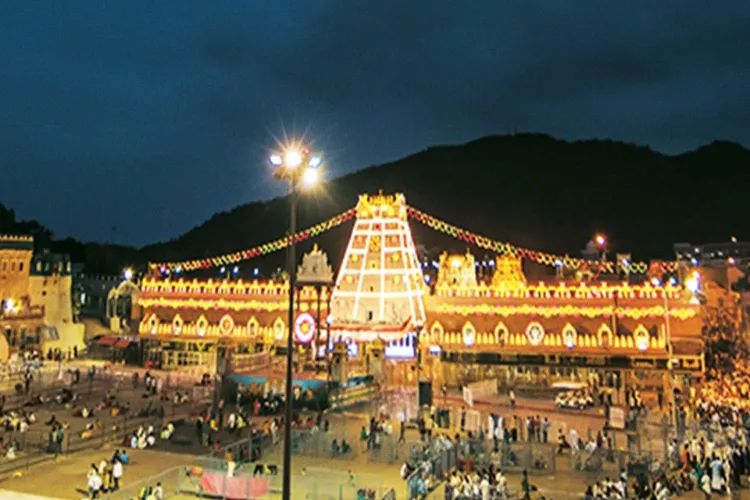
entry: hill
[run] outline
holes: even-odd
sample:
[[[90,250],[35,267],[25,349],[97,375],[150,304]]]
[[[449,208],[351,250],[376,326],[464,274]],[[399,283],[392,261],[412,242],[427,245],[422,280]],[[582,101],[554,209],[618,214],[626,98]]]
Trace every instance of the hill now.
[[[611,141],[593,140],[570,142],[536,134],[486,137],[463,145],[434,147],[385,165],[371,167],[329,182],[322,194],[302,200],[298,214],[301,228],[326,219],[354,205],[359,193],[405,192],[408,203],[432,215],[478,233],[526,247],[577,255],[594,232],[606,232],[615,251],[632,252],[635,259],[673,258],[672,243],[680,241],[705,242],[750,237],[745,221],[750,213],[745,197],[750,183],[750,151],[737,144],[717,141],[690,152],[670,157],[645,147]],[[262,203],[249,203],[218,214],[178,238],[138,249],[114,248],[103,245],[85,245],[71,241],[55,243],[56,248],[84,258],[96,270],[155,260],[176,260],[213,255],[249,247],[281,237],[287,229],[288,211],[286,200],[281,198]],[[429,248],[440,247],[463,251],[466,245],[414,223],[413,228],[417,242]],[[317,240],[336,263],[346,245],[350,223]],[[283,263],[283,255],[274,255],[260,265],[266,267]]]

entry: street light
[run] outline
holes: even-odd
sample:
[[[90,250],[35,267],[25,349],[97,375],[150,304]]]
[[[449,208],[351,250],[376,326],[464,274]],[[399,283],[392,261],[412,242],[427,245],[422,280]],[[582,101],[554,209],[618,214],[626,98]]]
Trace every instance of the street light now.
[[[288,147],[284,152],[271,154],[269,160],[274,169],[274,177],[278,180],[288,183],[290,190],[289,198],[290,210],[289,240],[287,269],[289,276],[288,320],[286,383],[285,395],[286,399],[284,435],[283,468],[283,479],[282,500],[291,500],[291,453],[292,449],[291,434],[293,389],[292,384],[293,349],[294,301],[296,274],[295,240],[297,199],[301,191],[314,187],[319,180],[318,169],[322,162],[319,156],[314,156],[308,148]]]

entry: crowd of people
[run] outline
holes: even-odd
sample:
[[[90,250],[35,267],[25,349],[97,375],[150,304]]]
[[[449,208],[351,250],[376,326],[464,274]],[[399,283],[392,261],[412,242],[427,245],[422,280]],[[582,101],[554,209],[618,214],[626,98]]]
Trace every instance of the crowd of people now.
[[[87,492],[90,500],[98,498],[103,494],[115,492],[119,490],[125,467],[130,463],[130,458],[126,450],[122,450],[116,449],[111,457],[102,459],[98,464],[92,464],[87,474]]]
[[[446,490],[446,497],[457,500],[460,499],[479,499],[483,500],[498,499],[507,499],[510,495],[507,483],[507,479],[500,469],[491,466],[485,470],[468,472],[455,470],[451,473],[447,481]]]

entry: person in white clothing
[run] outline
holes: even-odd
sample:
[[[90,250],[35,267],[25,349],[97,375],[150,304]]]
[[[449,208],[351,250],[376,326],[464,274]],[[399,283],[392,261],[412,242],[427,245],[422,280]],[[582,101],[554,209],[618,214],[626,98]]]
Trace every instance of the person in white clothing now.
[[[159,481],[154,489],[152,494],[155,500],[163,500],[164,498],[163,490],[162,486],[160,482]]]
[[[120,480],[123,474],[123,466],[122,462],[118,459],[114,459],[112,462],[112,470],[113,486],[113,490],[115,491],[119,490],[119,486]]]
[[[92,464],[91,470],[89,471],[87,479],[87,486],[90,500],[93,500],[97,498],[100,492],[103,483],[96,466]]]

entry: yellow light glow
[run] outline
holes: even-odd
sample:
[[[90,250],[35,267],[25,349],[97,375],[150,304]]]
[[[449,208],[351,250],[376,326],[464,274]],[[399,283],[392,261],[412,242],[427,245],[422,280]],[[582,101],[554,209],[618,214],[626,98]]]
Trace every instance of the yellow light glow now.
[[[285,166],[288,168],[295,168],[302,163],[302,157],[300,153],[295,150],[288,150],[285,155]]]
[[[606,242],[606,238],[601,234],[597,234],[595,238],[595,241],[597,245],[601,246],[605,246]]]
[[[311,189],[318,183],[319,177],[317,169],[312,169],[308,168],[304,173],[302,177],[302,187],[307,189]]]

